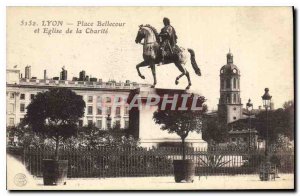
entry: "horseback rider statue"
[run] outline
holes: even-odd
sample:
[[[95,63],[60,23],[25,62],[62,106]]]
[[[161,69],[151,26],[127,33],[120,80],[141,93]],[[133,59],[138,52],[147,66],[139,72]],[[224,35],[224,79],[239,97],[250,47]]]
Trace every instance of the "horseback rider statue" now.
[[[176,76],[175,85],[179,84],[179,79],[185,75],[189,83],[188,84],[185,89],[189,89],[192,84],[190,79],[190,75],[188,71],[184,66],[187,61],[188,52],[190,54],[190,58],[191,64],[195,72],[199,76],[201,76],[201,72],[199,68],[195,59],[195,53],[193,49],[189,48],[186,49],[178,46],[177,43],[177,36],[174,27],[170,26],[170,21],[167,17],[163,19],[164,26],[159,34],[156,29],[152,26],[148,24],[144,25],[140,25],[137,34],[135,41],[138,44],[142,43],[143,47],[143,51],[142,55],[143,57],[143,61],[136,65],[136,68],[139,76],[143,79],[146,77],[140,72],[140,68],[148,66],[151,69],[153,77],[153,85],[150,87],[154,88],[157,82],[156,77],[156,64],[169,64],[171,63],[175,65],[181,73],[177,78]],[[143,43],[141,42],[143,39]]]
[[[159,36],[161,40],[160,47],[160,53],[162,61],[162,64],[166,63],[165,62],[165,58],[169,58],[174,55],[174,50],[177,43],[177,37],[176,32],[173,26],[170,25],[170,21],[167,17],[163,18],[164,27],[162,28],[160,33]]]

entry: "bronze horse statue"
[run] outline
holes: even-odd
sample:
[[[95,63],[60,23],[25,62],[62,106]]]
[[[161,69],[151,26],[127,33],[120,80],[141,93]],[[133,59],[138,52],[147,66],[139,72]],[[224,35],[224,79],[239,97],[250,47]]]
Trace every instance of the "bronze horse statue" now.
[[[161,58],[159,55],[159,36],[155,28],[149,25],[141,25],[137,34],[135,41],[136,43],[140,43],[144,38],[144,43],[142,43],[143,47],[143,55],[144,61],[135,66],[139,75],[143,80],[146,77],[142,75],[139,69],[141,67],[149,66],[151,69],[154,81],[153,85],[150,87],[154,88],[157,82],[156,78],[155,65],[161,63]],[[189,73],[183,65],[186,63],[187,53],[185,49],[178,47],[177,52],[172,54],[171,57],[164,60],[164,64],[174,63],[181,73],[177,78],[176,76],[175,84],[177,85],[181,77],[185,75],[188,80],[188,85],[185,89],[189,89],[192,84],[190,78]],[[195,57],[195,52],[191,49],[186,49],[190,54],[190,58],[192,66],[195,72],[199,76],[201,76],[201,72],[196,62]]]

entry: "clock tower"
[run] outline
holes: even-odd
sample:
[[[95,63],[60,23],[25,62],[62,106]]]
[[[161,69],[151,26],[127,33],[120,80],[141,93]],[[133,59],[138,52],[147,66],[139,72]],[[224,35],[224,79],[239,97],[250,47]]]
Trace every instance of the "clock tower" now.
[[[241,118],[242,114],[242,105],[240,95],[240,72],[237,66],[233,64],[233,54],[232,54],[229,49],[229,53],[227,55],[227,64],[223,66],[220,70],[220,97],[218,107],[218,112],[220,119],[228,123],[234,122],[235,121]]]

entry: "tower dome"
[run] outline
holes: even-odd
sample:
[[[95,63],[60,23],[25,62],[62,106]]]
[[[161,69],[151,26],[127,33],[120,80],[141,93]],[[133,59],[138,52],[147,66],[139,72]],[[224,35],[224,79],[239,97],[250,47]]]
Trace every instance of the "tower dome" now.
[[[238,74],[239,76],[240,72],[237,66],[233,64],[233,55],[230,50],[229,48],[229,52],[227,54],[227,64],[223,66],[222,67],[220,71],[221,74]]]

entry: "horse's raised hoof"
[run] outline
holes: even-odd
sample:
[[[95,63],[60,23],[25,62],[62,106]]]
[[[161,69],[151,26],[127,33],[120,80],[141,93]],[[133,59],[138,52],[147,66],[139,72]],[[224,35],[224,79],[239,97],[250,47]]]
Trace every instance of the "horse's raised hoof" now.
[[[142,75],[138,75],[143,79],[145,79],[145,76]]]
[[[186,90],[189,90],[191,85],[188,85],[186,88]]]
[[[178,85],[179,84],[178,80],[175,80],[175,84]]]
[[[151,88],[155,88],[155,85],[151,85],[150,89]]]

